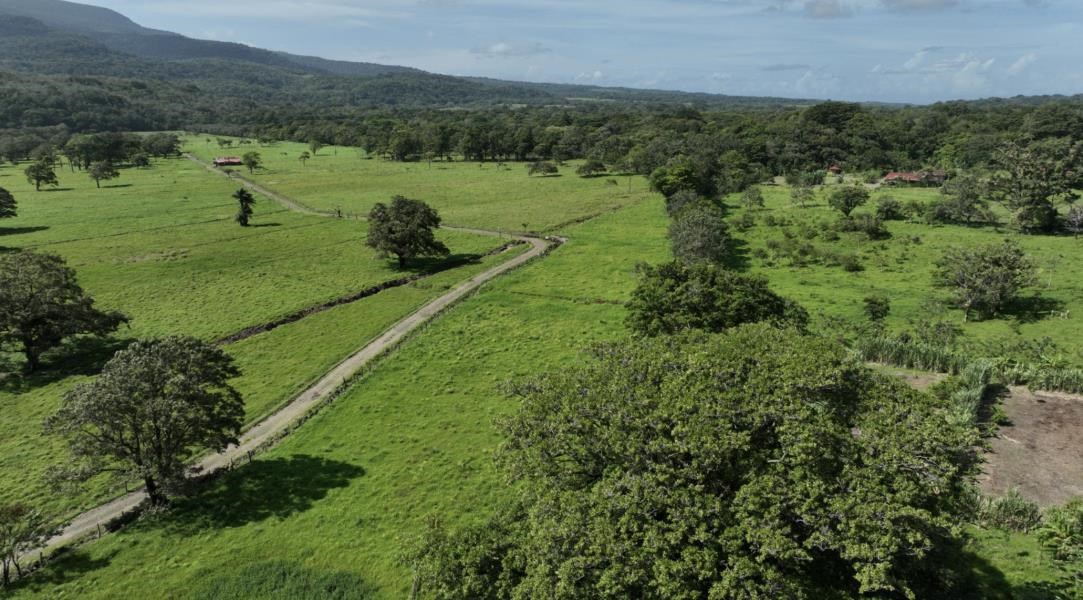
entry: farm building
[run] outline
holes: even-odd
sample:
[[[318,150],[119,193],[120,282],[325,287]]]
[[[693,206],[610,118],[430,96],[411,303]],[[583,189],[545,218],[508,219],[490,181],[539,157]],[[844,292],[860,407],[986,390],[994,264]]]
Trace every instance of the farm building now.
[[[228,156],[226,157],[220,157],[216,158],[212,161],[214,166],[218,167],[227,166],[239,166],[243,164],[241,157]]]
[[[933,171],[909,172],[889,172],[883,179],[883,185],[906,186],[921,186],[934,187],[943,185],[947,178],[946,172],[939,170]]]
[[[837,164],[832,164],[828,169],[829,172],[835,175],[839,175],[842,174],[843,170],[841,166]]]

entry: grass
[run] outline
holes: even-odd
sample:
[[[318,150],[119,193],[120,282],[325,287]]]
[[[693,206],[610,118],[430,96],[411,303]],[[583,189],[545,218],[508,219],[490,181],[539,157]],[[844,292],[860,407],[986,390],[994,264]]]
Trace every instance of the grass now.
[[[0,487],[0,502],[25,501],[57,514],[67,514],[120,490],[121,482],[96,481],[86,493],[70,498],[52,492],[41,478],[46,467],[63,457],[61,442],[41,434],[42,419],[56,409],[65,391],[94,373],[126,340],[172,334],[187,334],[210,340],[404,275],[363,245],[365,228],[362,222],[296,215],[261,197],[254,228],[242,229],[232,221],[232,183],[210,175],[189,160],[160,161],[153,170],[124,169],[120,181],[131,187],[97,189],[83,173],[62,172],[60,190],[34,192],[16,167],[0,167],[0,185],[14,192],[19,202],[19,217],[0,223],[0,246],[56,253],[66,258],[99,306],[121,310],[133,317],[131,326],[120,329],[113,343],[89,345],[52,356],[42,371],[30,377],[10,376],[0,380],[0,480],[21,482]],[[455,283],[523,249],[518,247],[503,256],[488,258],[309,318],[227,347],[245,374],[234,383],[246,398],[249,423],[269,413],[354,350],[380,334],[386,328]],[[501,239],[444,231],[439,234],[458,256],[481,254],[501,244]],[[11,371],[20,369],[21,358],[13,354],[0,356]],[[414,267],[413,272],[436,271],[446,265],[431,261]]]
[[[409,590],[410,571],[397,561],[401,545],[419,531],[427,515],[436,514],[451,526],[483,518],[509,490],[490,462],[499,439],[492,422],[516,408],[499,390],[502,382],[577,363],[588,345],[625,336],[623,302],[634,287],[635,263],[666,260],[665,216],[659,199],[622,198],[623,208],[585,223],[557,228],[571,240],[553,254],[497,280],[424,328],[346,393],[273,450],[215,482],[191,498],[178,500],[172,512],[139,522],[121,532],[73,552],[15,590],[15,597],[184,597],[205,590],[245,590],[268,577],[283,578],[285,588],[304,596],[309,582],[340,581],[363,587],[375,598],[403,598]],[[892,328],[922,315],[932,260],[949,244],[995,241],[1006,235],[989,229],[889,223],[893,236],[885,248],[846,234],[832,248],[861,255],[867,270],[856,274],[825,266],[794,268],[757,259],[750,252],[782,234],[779,227],[765,226],[762,215],[784,216],[796,222],[834,219],[826,207],[790,208],[782,189],[770,188],[757,226],[736,235],[744,240],[745,268],[768,275],[776,289],[804,303],[815,313],[860,319],[862,297],[876,291],[893,297]],[[276,152],[290,153],[257,177],[268,185],[314,205],[321,189],[360,189],[373,196],[343,210],[362,210],[400,184],[415,185],[421,199],[426,185],[455,185],[450,173],[423,175],[427,167],[359,160],[356,154],[326,149],[305,168],[293,163],[302,146],[284,144],[263,150],[266,159]],[[1041,598],[1058,577],[1032,537],[977,531],[967,553],[977,589],[986,597]],[[268,395],[288,380],[296,386],[306,368],[278,380],[289,346],[274,337],[310,340],[328,361],[340,352],[334,332],[344,323],[374,311],[359,304],[331,311],[237,345],[240,359],[247,351],[252,378],[267,377]],[[460,191],[448,188],[441,211],[456,224],[516,228],[514,212],[498,201],[481,210],[453,200]],[[1073,323],[1041,320],[971,323],[966,333],[979,339],[1048,333],[1069,341]],[[1062,262],[1047,294],[1072,308],[1080,302],[1074,267]],[[519,198],[526,214],[534,210],[534,199],[507,186],[512,177],[488,166],[491,190],[478,196]],[[1021,239],[1042,260],[1072,249],[1067,238]],[[544,229],[572,219],[583,206],[553,205],[531,228]],[[445,170],[459,173],[468,187],[476,165],[452,165]],[[342,170],[311,174],[318,161],[341,165]],[[929,192],[907,190],[896,194],[930,199]],[[587,189],[597,181],[565,178]]]
[[[1048,337],[1070,352],[1078,352],[1083,325],[1083,263],[1072,259],[1083,250],[1083,241],[1067,236],[1028,236],[989,226],[930,225],[916,222],[892,221],[885,223],[891,237],[885,240],[868,240],[855,233],[842,233],[838,241],[825,241],[822,235],[804,240],[802,224],[815,231],[820,223],[834,222],[840,215],[826,206],[826,192],[821,192],[817,203],[804,209],[790,205],[788,187],[764,186],[766,209],[754,211],[756,225],[747,231],[733,233],[745,242],[739,252],[747,270],[765,275],[777,292],[800,302],[813,313],[863,322],[863,298],[881,294],[891,300],[891,312],[886,322],[889,328],[899,330],[942,309],[941,318],[962,324],[962,312],[946,306],[947,291],[932,288],[934,264],[948,247],[996,243],[1011,237],[1038,263],[1040,286],[1023,294],[1028,297],[1039,294],[1042,300],[1026,302],[1020,309],[1002,318],[968,323],[963,327],[965,337],[978,343]],[[865,270],[850,273],[837,266],[816,265],[794,266],[787,258],[775,258],[767,245],[770,240],[784,240],[785,231],[824,250],[856,256]],[[928,189],[894,189],[873,193],[873,201],[854,214],[871,213],[879,196],[888,194],[904,202],[914,200],[924,203],[935,199],[939,192]],[[737,207],[737,197],[730,198],[732,222],[740,218],[745,209]],[[786,224],[770,226],[765,222],[772,218]],[[1082,354],[1067,358],[1083,363]],[[767,253],[766,260],[755,255]]]
[[[563,167],[558,177],[529,177],[523,163],[515,163],[433,162],[400,163],[368,158],[357,148],[326,147],[303,165],[297,158],[309,149],[305,144],[281,143],[266,147],[252,146],[223,149],[205,136],[188,136],[184,149],[205,160],[252,151],[260,152],[265,168],[246,176],[322,211],[340,209],[346,213],[366,214],[376,202],[386,202],[395,194],[425,201],[439,210],[446,224],[509,231],[546,231],[561,224],[625,205],[651,196],[642,177],[608,176],[586,179],[575,176],[576,162]]]

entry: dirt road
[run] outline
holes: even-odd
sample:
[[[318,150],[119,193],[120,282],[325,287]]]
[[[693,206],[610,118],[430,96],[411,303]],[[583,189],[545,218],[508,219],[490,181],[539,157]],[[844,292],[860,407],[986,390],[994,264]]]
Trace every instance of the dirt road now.
[[[253,453],[280,438],[312,410],[326,400],[377,357],[393,348],[408,335],[487,282],[544,254],[550,245],[549,241],[535,237],[511,236],[530,244],[530,250],[468,279],[398,322],[380,336],[349,356],[288,404],[247,430],[242,436],[239,445],[231,447],[224,452],[205,457],[197,465],[205,472],[215,471],[247,458]],[[122,496],[79,515],[56,536],[47,543],[46,550],[68,544],[103,530],[106,523],[137,507],[146,497],[145,492],[139,491]],[[233,177],[249,188],[280,203],[288,208],[305,214],[332,217],[337,215],[317,211],[298,202],[245,179]],[[447,227],[451,229],[482,235],[510,237],[502,232]],[[190,159],[216,172],[222,173],[190,155],[185,155]]]

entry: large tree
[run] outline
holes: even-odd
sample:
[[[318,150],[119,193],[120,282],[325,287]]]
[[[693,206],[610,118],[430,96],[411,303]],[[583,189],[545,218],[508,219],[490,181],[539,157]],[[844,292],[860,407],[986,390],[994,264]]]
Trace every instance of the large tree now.
[[[1083,186],[1083,142],[1072,142],[1068,140],[1053,139],[1029,145],[1019,142],[1004,144],[993,156],[994,172],[989,184],[992,195],[1011,209],[1015,223],[1020,230],[1029,233],[1047,233],[1055,230],[1057,223],[1056,201],[1073,201],[1079,196],[1076,190]]]
[[[45,161],[38,161],[27,167],[24,172],[29,183],[34,184],[36,191],[40,191],[42,185],[46,185],[57,186],[59,183],[52,164]]]
[[[378,202],[369,213],[369,231],[366,244],[384,255],[396,256],[400,268],[404,268],[410,259],[423,256],[447,256],[450,252],[444,243],[436,239],[434,230],[440,226],[441,220],[436,210],[421,201],[408,199],[401,196],[395,196],[390,205]]]
[[[718,206],[707,202],[700,202],[687,207],[676,214],[669,227],[668,233],[674,257],[682,261],[691,262],[704,261],[722,263],[727,256],[729,235],[723,212]]]
[[[867,203],[870,196],[868,190],[861,186],[843,186],[831,193],[828,199],[828,204],[833,208],[840,211],[844,216],[849,217],[853,210]]]
[[[991,244],[973,247],[951,247],[937,260],[934,275],[934,285],[951,290],[955,304],[964,311],[964,321],[968,320],[971,313],[975,312],[980,316],[995,316],[1017,297],[1020,291],[1037,283],[1037,273],[1035,264],[1016,243],[1007,240],[1000,244]]]
[[[0,218],[8,218],[15,217],[17,213],[17,203],[13,195],[7,190],[3,188],[0,188]]]
[[[97,187],[100,189],[102,180],[110,180],[119,177],[120,173],[113,165],[110,161],[100,161],[92,164],[88,170],[89,177],[95,181]]]
[[[778,295],[769,288],[765,278],[742,274],[713,264],[700,262],[690,265],[679,262],[669,262],[656,267],[641,265],[639,282],[628,304],[627,325],[636,333],[650,336],[675,333],[691,329],[719,332],[747,323],[768,322],[779,325],[803,328],[807,325],[808,316],[805,310],[794,302]]]
[[[33,371],[38,367],[43,353],[59,345],[67,337],[82,334],[107,335],[129,320],[119,312],[97,310],[92,299],[77,283],[75,272],[58,256],[27,251],[0,254],[0,346],[13,347],[25,355],[28,370]]]
[[[167,501],[166,488],[183,480],[188,468],[187,460],[206,447],[220,451],[237,442],[244,419],[244,400],[228,381],[240,375],[230,356],[213,345],[188,337],[179,336],[134,343],[110,360],[96,379],[76,386],[64,396],[61,408],[46,420],[46,431],[60,435],[68,441],[72,459],[70,465],[59,469],[61,475],[80,480],[101,472],[117,472],[142,479],[152,505],[161,505]]]
[[[762,325],[746,326],[723,335],[645,340],[600,348],[592,361],[522,383],[513,389],[521,405],[516,415],[500,424],[505,437],[497,463],[513,483],[512,497],[491,520],[452,534],[435,526],[408,559],[415,569],[421,598],[660,598],[702,599],[905,597],[951,597],[943,568],[965,521],[979,435],[973,427],[952,417],[936,399],[861,365],[836,343]]]

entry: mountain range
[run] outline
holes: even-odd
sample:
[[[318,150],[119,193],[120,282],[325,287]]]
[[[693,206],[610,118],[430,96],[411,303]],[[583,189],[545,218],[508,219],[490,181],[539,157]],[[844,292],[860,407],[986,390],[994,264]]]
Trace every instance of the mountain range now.
[[[222,118],[222,110],[250,112],[254,108],[308,107],[323,112],[371,107],[398,108],[443,108],[484,105],[561,105],[602,101],[653,104],[694,104],[704,106],[761,107],[808,103],[789,99],[759,98],[593,86],[516,82],[435,74],[408,67],[330,60],[262,49],[235,43],[193,39],[179,34],[144,27],[114,10],[59,0],[0,0],[0,70],[10,73],[6,78],[24,91],[55,89],[84,98],[104,94],[125,105],[138,105],[148,100],[123,91],[134,85],[161,103],[169,101],[180,114],[178,122],[208,122]],[[28,118],[0,118],[0,127],[55,125],[68,104],[50,111],[50,101],[35,93],[17,98],[0,85],[0,100],[30,102]],[[170,124],[148,114],[156,128]],[[115,126],[106,119],[91,128]],[[155,107],[148,104],[145,111],[154,112]]]

